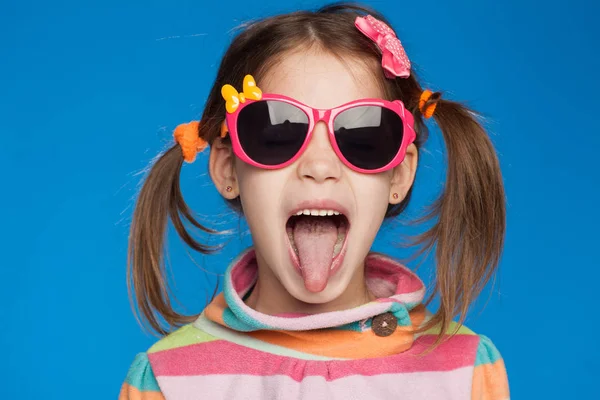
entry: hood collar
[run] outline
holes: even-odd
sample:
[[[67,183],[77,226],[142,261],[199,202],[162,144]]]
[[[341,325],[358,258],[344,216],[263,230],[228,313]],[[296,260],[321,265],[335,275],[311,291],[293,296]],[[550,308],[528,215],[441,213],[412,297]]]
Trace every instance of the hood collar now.
[[[370,253],[365,260],[366,284],[376,300],[348,310],[327,312],[319,314],[290,317],[265,315],[249,307],[242,301],[257,281],[258,269],[254,250],[251,248],[242,253],[231,263],[226,272],[223,292],[216,297],[207,307],[203,313],[206,318],[231,329],[242,332],[250,332],[262,330],[293,331],[305,331],[330,328],[362,331],[370,328],[370,319],[381,314],[390,313],[396,318],[399,326],[408,327],[413,325],[415,321],[411,321],[410,312],[422,302],[425,292],[425,286],[418,276],[408,268],[389,257],[378,253]]]

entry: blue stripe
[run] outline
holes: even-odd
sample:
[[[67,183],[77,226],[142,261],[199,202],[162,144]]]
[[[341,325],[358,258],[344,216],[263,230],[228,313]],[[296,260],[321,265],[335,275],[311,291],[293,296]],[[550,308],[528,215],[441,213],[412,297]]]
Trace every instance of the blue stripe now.
[[[266,330],[273,329],[269,326],[261,323],[252,318],[248,315],[238,308],[238,313],[236,313],[230,308],[226,308],[223,312],[223,320],[226,325],[232,329],[242,332],[248,332],[260,330]],[[232,304],[234,307],[236,306]]]
[[[398,325],[403,326],[411,326],[412,324],[407,307],[403,304],[399,303],[392,303],[390,310],[398,321]]]
[[[225,275],[225,281],[223,293],[227,306],[223,313],[223,320],[226,325],[235,330],[245,332],[260,330],[272,329],[274,328],[261,322],[252,317],[243,310],[236,302],[236,294],[233,287],[232,276],[232,271],[243,257],[246,255],[247,251],[244,252],[233,261],[227,269]]]
[[[138,353],[136,356],[128,372],[125,382],[141,391],[152,391],[161,392],[151,367],[148,357],[146,353]]]
[[[501,355],[496,347],[489,338],[483,335],[479,335],[480,341],[478,346],[476,358],[475,362],[475,366],[487,364],[492,364],[502,358]]]

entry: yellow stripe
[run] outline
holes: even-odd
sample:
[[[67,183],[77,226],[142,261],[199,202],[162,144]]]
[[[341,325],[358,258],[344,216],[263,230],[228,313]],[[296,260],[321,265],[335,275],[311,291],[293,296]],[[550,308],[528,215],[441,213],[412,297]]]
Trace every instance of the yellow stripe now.
[[[410,348],[414,340],[413,327],[398,327],[392,335],[383,338],[378,336],[371,330],[360,332],[345,330],[335,330],[289,331],[265,330],[250,332],[246,335],[262,341],[289,349],[315,355],[336,358],[356,359],[387,356],[400,353]],[[425,307],[417,307],[409,314],[414,326],[419,326],[425,315]]]
[[[473,376],[472,395],[472,400],[502,400],[509,399],[509,389],[507,376],[504,363],[502,359],[500,359],[492,364],[483,364],[474,368]]]
[[[122,386],[118,399],[119,400],[165,400],[165,398],[161,392],[151,391],[141,391],[134,387],[126,383],[125,382]]]
[[[148,351],[148,354],[164,350],[167,350],[199,343],[214,341],[216,338],[198,329],[191,324],[189,324],[184,326],[155,343]]]
[[[456,334],[465,335],[475,335],[475,333],[464,325],[462,325],[456,332]],[[441,331],[441,327],[439,326],[435,326],[420,334],[423,335],[438,335]],[[453,333],[456,328],[458,324],[456,322],[452,321],[449,327],[446,332],[448,334]]]

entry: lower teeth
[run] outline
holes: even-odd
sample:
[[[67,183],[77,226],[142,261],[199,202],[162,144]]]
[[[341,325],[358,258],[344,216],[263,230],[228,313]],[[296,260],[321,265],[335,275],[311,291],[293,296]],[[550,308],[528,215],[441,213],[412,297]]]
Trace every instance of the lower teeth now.
[[[343,243],[345,236],[344,232],[343,234],[338,228],[338,235],[336,243],[334,247],[333,255],[332,258],[335,258],[340,253]]]

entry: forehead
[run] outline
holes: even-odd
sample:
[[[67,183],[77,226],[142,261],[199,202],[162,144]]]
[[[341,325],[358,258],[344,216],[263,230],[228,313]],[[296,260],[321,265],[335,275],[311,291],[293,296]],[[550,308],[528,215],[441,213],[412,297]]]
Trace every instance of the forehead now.
[[[329,109],[354,100],[366,98],[379,98],[383,97],[382,91],[371,68],[364,63],[350,59],[341,62],[335,55],[319,50],[307,50],[286,55],[265,73],[258,85],[264,93],[279,94],[291,97],[314,108]]]

